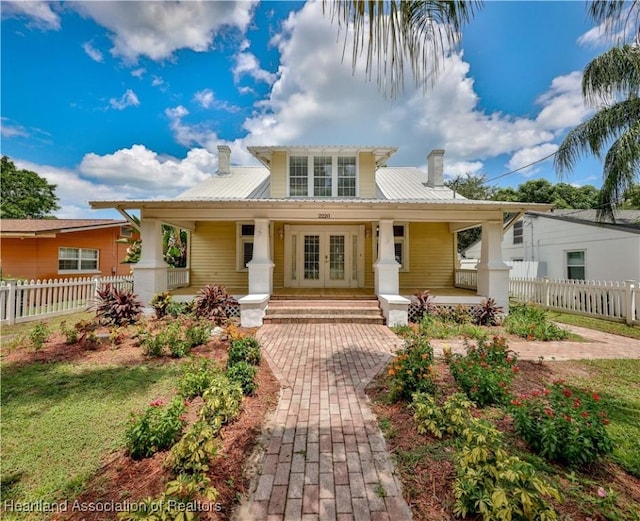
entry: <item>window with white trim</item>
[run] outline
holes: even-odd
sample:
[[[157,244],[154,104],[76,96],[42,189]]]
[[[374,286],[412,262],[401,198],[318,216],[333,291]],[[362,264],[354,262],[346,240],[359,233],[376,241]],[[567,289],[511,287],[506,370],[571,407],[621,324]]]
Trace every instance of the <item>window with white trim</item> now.
[[[394,255],[395,259],[400,265],[400,271],[405,272],[409,271],[409,261],[408,238],[408,224],[393,224],[394,248]],[[375,251],[378,252],[378,246],[379,228],[376,231]]]
[[[339,155],[320,155],[298,156],[290,155],[288,165],[288,197],[357,197],[358,188],[357,177],[357,156]]]
[[[253,250],[255,226],[253,223],[237,223],[237,238],[236,242],[237,246],[237,271],[247,271],[248,269],[247,264],[253,259]]]
[[[94,249],[78,248],[60,247],[58,259],[58,273],[99,272],[99,249]]]
[[[522,244],[523,242],[523,220],[522,222],[521,220],[514,223],[513,230],[513,244]]]
[[[579,251],[566,251],[566,269],[567,279],[574,280],[585,280],[585,250]]]

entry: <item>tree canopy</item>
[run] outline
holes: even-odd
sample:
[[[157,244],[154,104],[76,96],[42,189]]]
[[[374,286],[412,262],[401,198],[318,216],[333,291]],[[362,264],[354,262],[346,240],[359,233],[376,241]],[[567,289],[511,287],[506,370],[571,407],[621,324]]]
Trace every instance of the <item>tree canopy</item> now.
[[[0,180],[2,191],[2,203],[0,207],[0,217],[18,219],[52,217],[51,213],[59,209],[58,198],[55,193],[56,185],[49,184],[47,180],[32,171],[24,169],[18,170],[15,165],[7,156],[2,156],[1,163]]]

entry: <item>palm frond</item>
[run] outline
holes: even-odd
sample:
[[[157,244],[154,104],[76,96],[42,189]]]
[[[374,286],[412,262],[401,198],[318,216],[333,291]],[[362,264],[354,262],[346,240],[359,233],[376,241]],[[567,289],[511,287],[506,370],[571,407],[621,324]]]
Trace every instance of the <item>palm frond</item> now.
[[[345,52],[350,38],[353,38],[351,56],[354,70],[364,54],[369,80],[375,67],[378,87],[393,97],[404,87],[405,65],[410,68],[416,83],[425,86],[436,77],[450,48],[455,47],[459,42],[461,28],[468,22],[482,5],[481,1],[448,0],[444,1],[432,0],[348,0],[325,1],[322,8],[330,14],[331,20],[346,29],[344,38]]]
[[[598,24],[603,24],[605,30],[610,36],[625,35],[635,40],[637,44],[640,44],[640,0],[627,1],[623,0],[596,0],[587,3],[587,8],[589,16]]]
[[[583,95],[588,105],[593,106],[610,101],[617,98],[627,98],[640,95],[640,47],[632,45],[625,45],[621,47],[614,47],[592,60],[585,69],[582,84]]]
[[[636,97],[617,103],[610,107],[603,108],[586,121],[568,133],[558,150],[554,160],[554,167],[561,175],[571,170],[580,157],[586,155],[594,155],[601,158],[605,145],[622,134],[637,126],[640,121],[640,98]]]

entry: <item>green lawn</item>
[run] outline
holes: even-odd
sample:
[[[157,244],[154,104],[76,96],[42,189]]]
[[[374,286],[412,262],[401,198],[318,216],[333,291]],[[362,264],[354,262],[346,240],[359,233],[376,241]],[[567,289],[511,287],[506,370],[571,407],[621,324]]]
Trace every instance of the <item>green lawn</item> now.
[[[581,362],[586,367],[590,374],[589,378],[576,379],[575,383],[580,386],[598,392],[607,411],[611,423],[608,427],[608,431],[616,445],[613,455],[614,459],[626,470],[637,477],[640,477],[640,360],[586,360]]]
[[[615,334],[627,337],[640,339],[640,327],[636,326],[629,326],[623,323],[610,321],[586,316],[558,312],[556,311],[548,311],[549,317],[553,321],[587,328],[607,333]]]
[[[158,396],[170,396],[179,372],[180,363],[157,364],[147,363],[135,366],[97,365],[58,362],[44,364],[36,363],[20,367],[4,364],[2,368],[1,403],[2,407],[1,474],[2,501],[51,501],[74,497],[102,464],[109,453],[123,446],[123,432],[131,410],[143,407]]]

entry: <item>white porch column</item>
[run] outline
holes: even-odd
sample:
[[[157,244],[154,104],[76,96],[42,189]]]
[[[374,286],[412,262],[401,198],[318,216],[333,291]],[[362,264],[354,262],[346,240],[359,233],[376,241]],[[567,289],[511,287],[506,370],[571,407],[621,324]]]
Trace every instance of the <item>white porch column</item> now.
[[[378,250],[378,260],[374,263],[375,275],[375,291],[377,295],[399,295],[399,273],[400,265],[395,259],[395,254],[393,230],[393,219],[384,219],[379,221]]]
[[[255,228],[254,233],[253,258],[248,264],[248,272],[249,294],[271,294],[273,286],[272,280],[274,264],[271,259],[270,248],[269,219],[254,219]]]
[[[135,264],[133,268],[134,278],[134,289],[143,305],[147,308],[150,301],[155,294],[167,290],[167,265],[163,259],[162,232],[162,226],[160,221],[142,218],[140,223],[141,249],[141,256],[139,262]]]
[[[478,278],[477,287],[477,294],[489,298],[493,298],[499,306],[503,307],[503,312],[507,315],[509,308],[509,273],[510,267],[506,265],[503,261],[502,253],[503,225],[502,221],[489,221],[482,224],[481,251],[481,257],[477,267],[477,274]]]

